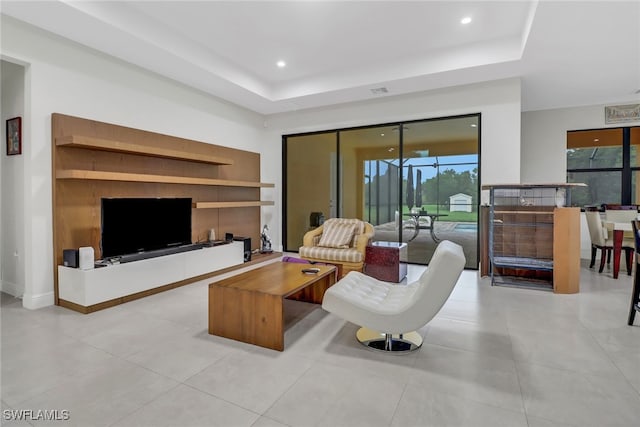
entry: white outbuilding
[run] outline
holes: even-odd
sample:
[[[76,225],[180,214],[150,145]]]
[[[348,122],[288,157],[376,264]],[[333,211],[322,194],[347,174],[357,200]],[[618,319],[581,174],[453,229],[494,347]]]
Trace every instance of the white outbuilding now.
[[[449,197],[449,211],[452,212],[456,211],[467,212],[472,212],[472,196],[462,193],[458,193]]]

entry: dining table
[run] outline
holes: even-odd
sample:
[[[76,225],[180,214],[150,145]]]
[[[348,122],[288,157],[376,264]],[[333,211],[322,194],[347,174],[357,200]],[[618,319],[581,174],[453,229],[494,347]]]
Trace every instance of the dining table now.
[[[620,258],[622,250],[622,245],[625,232],[629,233],[633,233],[631,222],[623,222],[603,221],[603,226],[609,230],[613,230],[613,278],[617,279],[619,274],[620,264]],[[628,276],[632,274],[633,249],[625,249],[627,261],[627,270]]]

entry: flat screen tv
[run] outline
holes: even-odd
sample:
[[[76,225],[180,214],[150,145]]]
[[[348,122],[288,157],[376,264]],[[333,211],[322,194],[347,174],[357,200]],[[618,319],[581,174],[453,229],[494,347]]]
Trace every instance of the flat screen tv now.
[[[101,244],[102,258],[115,257],[134,253],[138,253],[191,244],[191,225],[192,203],[191,198],[101,198]]]

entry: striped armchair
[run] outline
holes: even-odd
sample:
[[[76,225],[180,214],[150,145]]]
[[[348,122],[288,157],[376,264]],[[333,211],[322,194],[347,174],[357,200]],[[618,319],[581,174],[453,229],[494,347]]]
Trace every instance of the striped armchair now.
[[[366,247],[375,234],[373,226],[366,222],[358,219],[336,218],[330,218],[325,221],[323,225],[305,234],[302,245],[299,249],[299,254],[301,258],[314,262],[321,262],[342,265],[341,276],[345,275],[350,271],[362,271],[364,263]]]

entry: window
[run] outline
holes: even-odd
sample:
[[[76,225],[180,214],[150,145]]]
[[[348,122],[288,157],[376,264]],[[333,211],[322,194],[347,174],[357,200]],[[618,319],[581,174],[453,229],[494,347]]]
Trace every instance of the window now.
[[[640,151],[638,147],[640,143],[640,127],[615,128],[573,131],[567,132],[567,182],[581,182],[586,183],[588,187],[572,189],[571,206],[599,205],[604,203],[621,204],[636,204],[640,202],[640,185],[636,185],[640,179]]]

